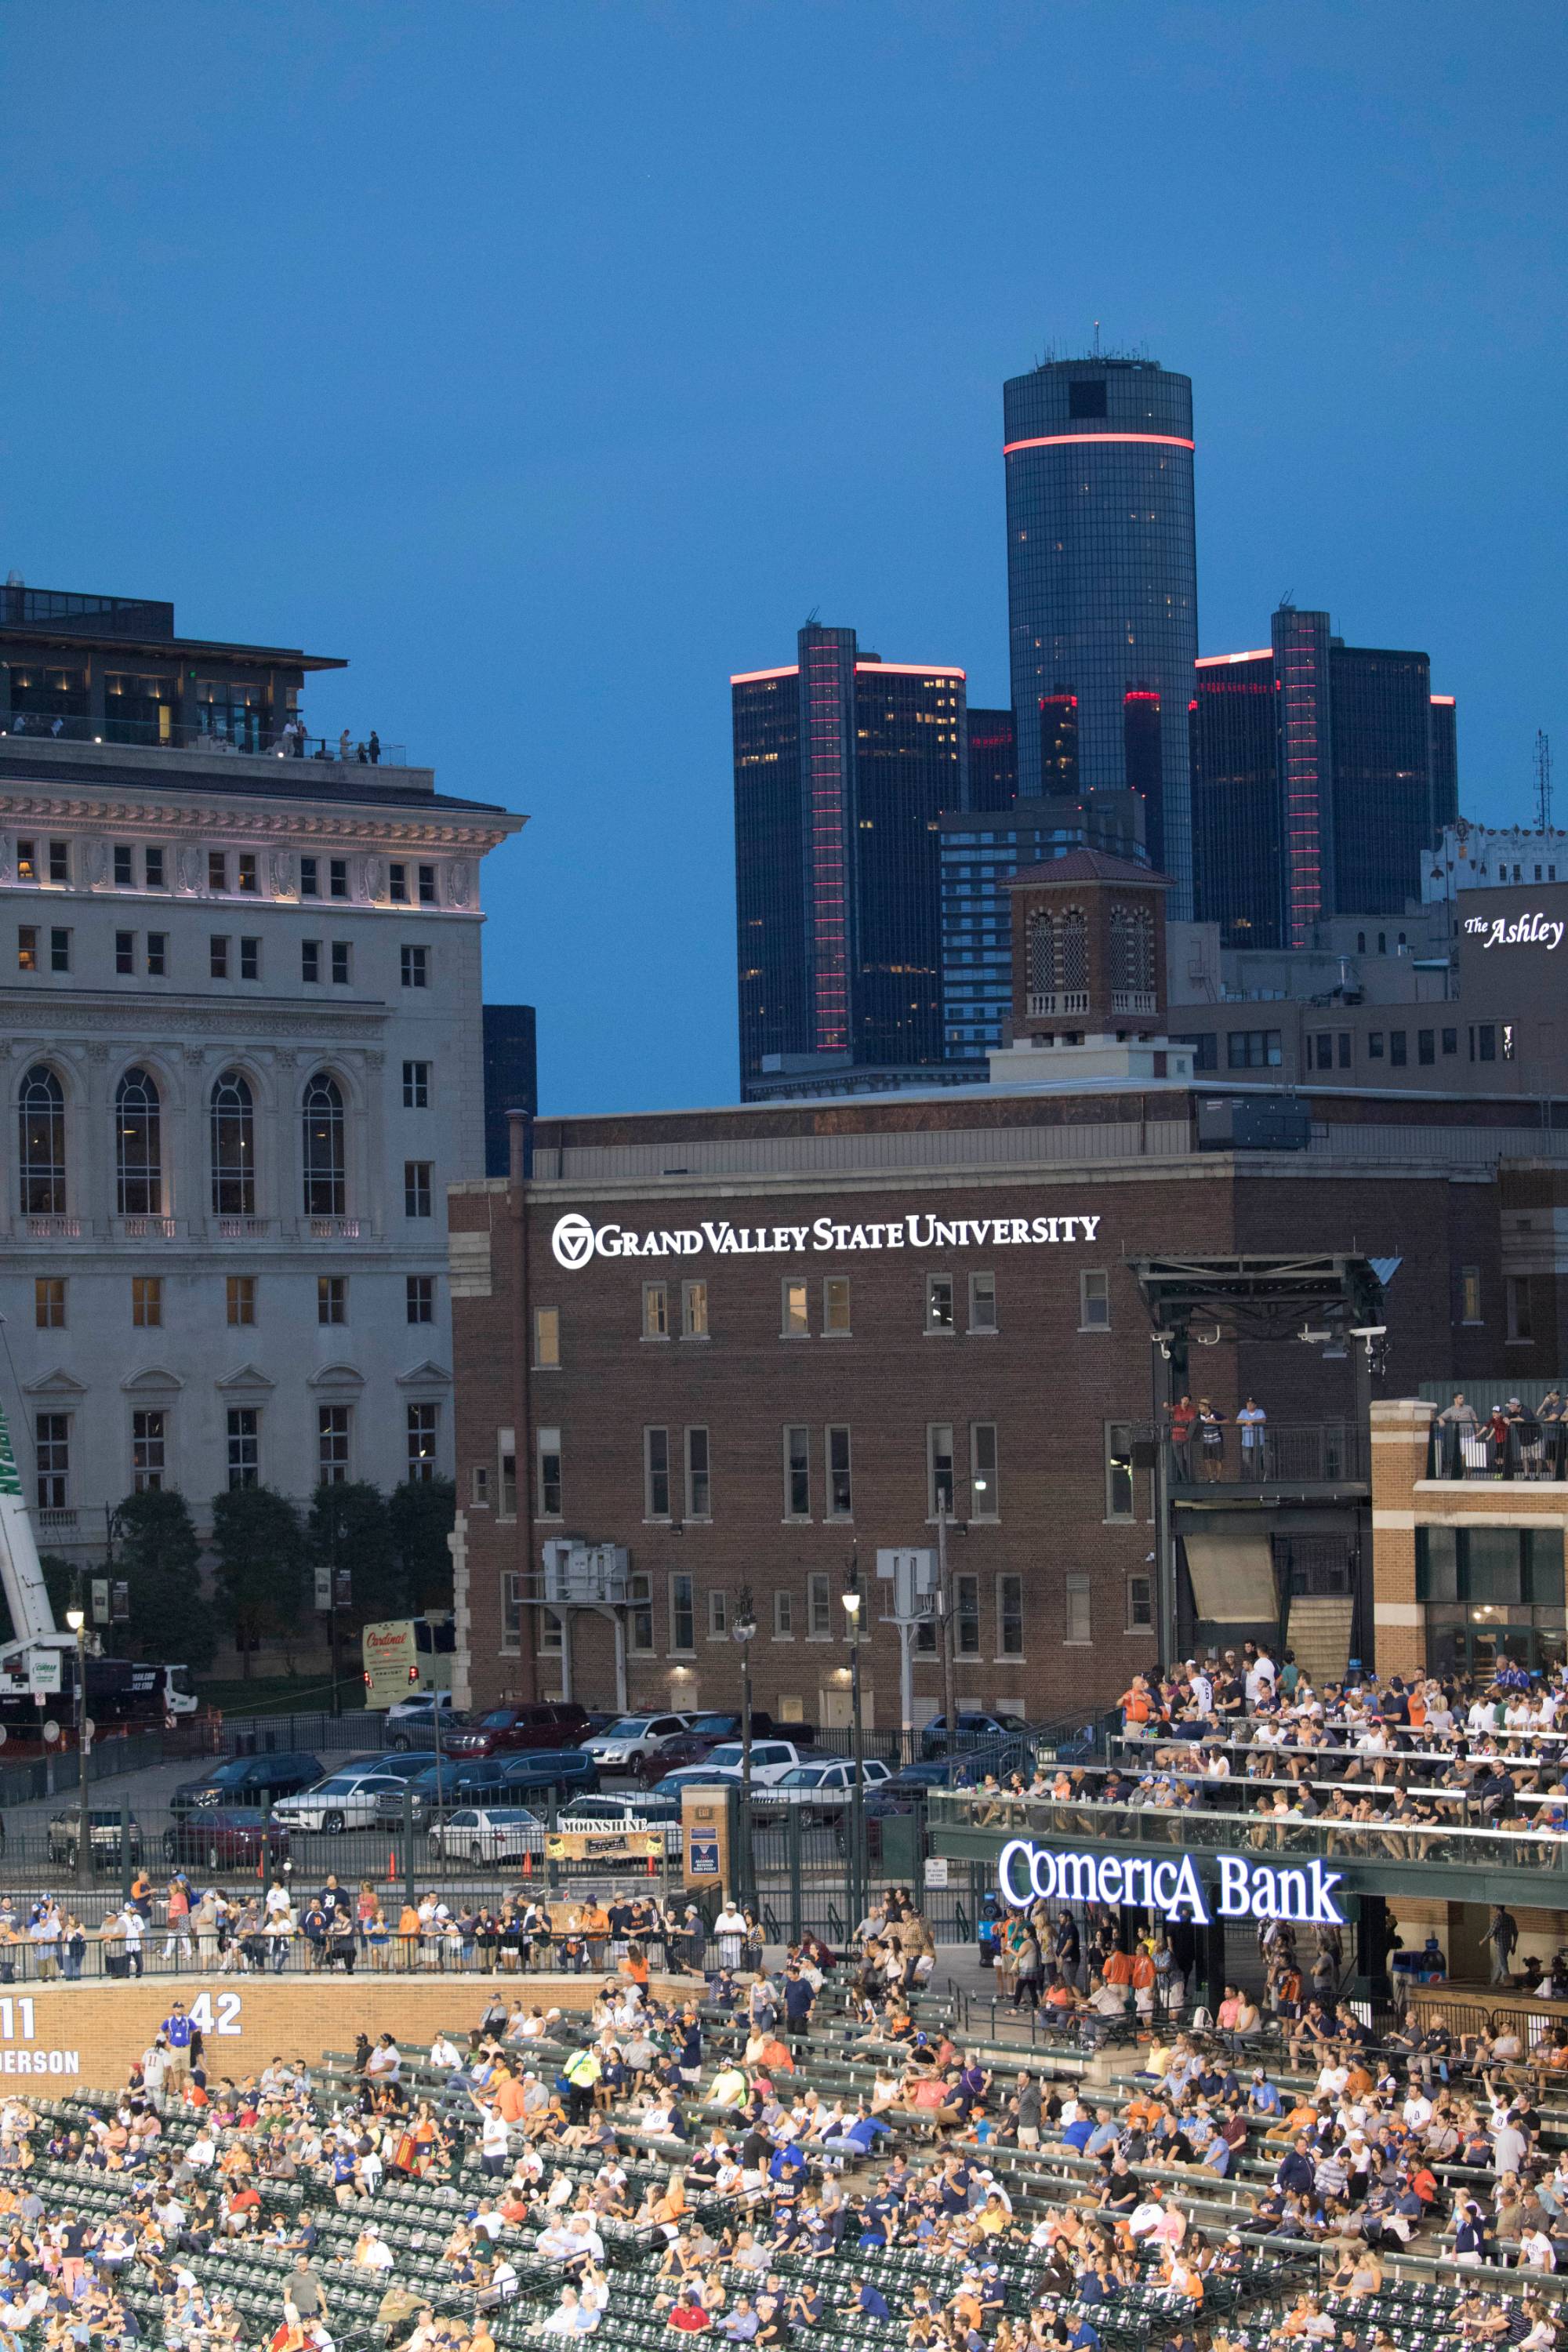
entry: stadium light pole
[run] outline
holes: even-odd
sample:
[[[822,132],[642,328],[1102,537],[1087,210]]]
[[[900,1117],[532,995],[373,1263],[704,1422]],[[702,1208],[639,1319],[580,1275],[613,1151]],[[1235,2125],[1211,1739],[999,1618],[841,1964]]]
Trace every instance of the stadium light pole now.
[[[77,1843],[77,1873],[79,1887],[86,1891],[92,1885],[91,1822],[89,1797],[89,1774],[87,1737],[86,1613],[79,1601],[66,1612],[67,1623],[76,1639],[77,1673],[76,1712],[79,1760],[79,1829]]]

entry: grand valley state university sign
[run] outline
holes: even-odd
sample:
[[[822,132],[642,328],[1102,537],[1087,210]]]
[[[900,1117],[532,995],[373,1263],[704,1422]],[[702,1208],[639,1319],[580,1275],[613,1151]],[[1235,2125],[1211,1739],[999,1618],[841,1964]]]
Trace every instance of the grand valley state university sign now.
[[[1343,1874],[1327,1870],[1320,1859],[1301,1867],[1254,1864],[1238,1855],[1204,1856],[1216,1870],[1218,1884],[1205,1890],[1191,1854],[1173,1859],[1129,1858],[1092,1852],[1059,1852],[1016,1838],[1002,1847],[996,1876],[1003,1898],[1015,1908],[1024,1908],[1037,1899],[1136,1906],[1163,1916],[1167,1922],[1208,1926],[1215,1919],[1276,1920],[1343,1927],[1347,1923],[1332,1897]]]

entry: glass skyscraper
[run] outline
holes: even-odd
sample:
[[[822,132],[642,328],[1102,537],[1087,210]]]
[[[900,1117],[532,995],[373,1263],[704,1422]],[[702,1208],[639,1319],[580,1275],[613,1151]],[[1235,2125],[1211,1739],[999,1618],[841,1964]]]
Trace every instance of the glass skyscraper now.
[[[1012,1005],[1011,908],[1005,884],[1020,868],[1046,862],[1086,846],[1143,863],[1144,803],[1136,794],[1099,794],[1076,802],[1058,797],[1016,802],[1005,809],[975,809],[942,816],[940,826],[942,1007],[947,1057],[952,1063],[977,1062],[1004,1045]]]
[[[1148,360],[1099,357],[1048,362],[1004,385],[1011,677],[1020,799],[1133,789],[1146,797],[1149,859],[1173,878],[1172,919],[1191,917],[1193,883],[1188,707],[1198,646],[1191,381]]]
[[[1017,796],[1016,743],[1014,715],[1011,709],[984,709],[970,706],[967,716],[968,752],[968,808],[978,810],[1001,810],[1009,807]]]
[[[1320,919],[1340,914],[1398,915],[1422,897],[1424,858],[1458,810],[1455,699],[1431,695],[1429,657],[1421,651],[1352,646],[1331,634],[1330,614],[1286,605],[1272,616],[1268,647],[1199,658],[1194,667],[1190,722],[1195,918],[1218,923],[1226,947],[1309,947]]]
[[[825,1072],[846,1066],[892,1068],[940,1064],[942,1058],[937,824],[942,812],[964,807],[968,775],[964,671],[952,666],[888,663],[858,648],[855,630],[810,625],[799,631],[795,664],[732,677],[740,1036],[742,1093],[758,1076],[815,1060]]]

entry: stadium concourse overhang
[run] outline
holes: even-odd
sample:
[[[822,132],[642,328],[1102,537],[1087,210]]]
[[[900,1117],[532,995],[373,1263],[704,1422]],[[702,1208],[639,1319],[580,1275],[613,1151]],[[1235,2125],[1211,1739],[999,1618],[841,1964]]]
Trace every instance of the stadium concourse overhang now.
[[[1073,1808],[1074,1826],[1057,1836],[1028,1831],[1026,1838],[1042,1852],[1089,1852],[1164,1864],[1189,1854],[1203,1886],[1218,1886],[1220,1857],[1231,1855],[1276,1873],[1297,1870],[1310,1874],[1315,1864],[1334,1876],[1346,1916],[1363,1900],[1410,1897],[1470,1904],[1507,1904],[1568,1913],[1568,1842],[1561,1848],[1561,1868],[1542,1868],[1538,1841],[1530,1841],[1531,1860],[1513,1866],[1500,1860],[1476,1864],[1345,1851],[1348,1839],[1319,1846],[1307,1823],[1299,1848],[1289,1843],[1256,1849],[1248,1841],[1249,1817],[1200,1814],[1204,1842],[1188,1847],[1180,1841],[1186,1815],[1159,1810],[1150,1817],[1160,1828],[1146,1836],[1099,1835],[1079,1826],[1083,1808]],[[944,1811],[942,1791],[932,1791],[930,1848],[937,1854],[977,1866],[987,1885],[998,1889],[1003,1849],[1026,1833],[1018,1827],[982,1825]],[[1401,1842],[1392,1830],[1375,1841],[1392,1846]]]
[[[1344,1948],[1352,1960],[1352,1993],[1363,2000],[1390,1999],[1389,1958],[1397,1941],[1408,1942],[1408,1916],[1413,1905],[1425,1922],[1446,1905],[1451,1925],[1467,1916],[1476,1949],[1487,1906],[1499,1904],[1568,1918],[1568,1843],[1542,1865],[1539,1841],[1527,1842],[1531,1859],[1512,1864],[1500,1857],[1474,1864],[1377,1849],[1397,1849],[1397,1832],[1370,1833],[1361,1852],[1348,1837],[1331,1837],[1318,1824],[1297,1824],[1295,1838],[1253,1843],[1252,1824],[1246,1814],[1151,1814],[1149,1834],[1127,1833],[1124,1808],[1114,1833],[1096,1834],[1080,1805],[1063,1808],[1059,1833],[1046,1827],[1052,1809],[1028,1804],[1018,1818],[996,1822],[977,1819],[975,1792],[933,1790],[930,1796],[930,1852],[967,1868],[975,1895],[1016,1909],[1037,1895],[1121,1909],[1123,1944],[1146,1927],[1163,1928],[1182,1966],[1204,1983],[1210,2008],[1215,2007],[1246,1953],[1245,1975],[1255,1963],[1259,1926],[1272,1917],[1294,1922],[1310,1956],[1313,1928],[1342,1927]],[[1394,1913],[1405,1914],[1406,1934],[1394,1928]]]
[[[1313,1670],[1338,1680],[1353,1656],[1369,1656],[1370,1603],[1360,1572],[1369,1504],[1370,1381],[1383,1365],[1385,1290],[1401,1261],[1351,1253],[1289,1253],[1173,1256],[1132,1252],[1128,1258],[1151,1322],[1153,1412],[1149,1426],[1132,1434],[1132,1465],[1153,1472],[1160,1664],[1166,1666],[1204,1645],[1221,1648],[1249,1636],[1288,1642],[1292,1599],[1309,1601],[1323,1647],[1311,1660]],[[1231,1453],[1225,1475],[1211,1480],[1209,1462],[1190,1445],[1173,1444],[1171,1412],[1179,1399],[1216,1382],[1217,1362],[1206,1351],[1251,1343],[1308,1349],[1326,1365],[1343,1363],[1345,1409],[1309,1424],[1271,1423],[1266,1442]]]

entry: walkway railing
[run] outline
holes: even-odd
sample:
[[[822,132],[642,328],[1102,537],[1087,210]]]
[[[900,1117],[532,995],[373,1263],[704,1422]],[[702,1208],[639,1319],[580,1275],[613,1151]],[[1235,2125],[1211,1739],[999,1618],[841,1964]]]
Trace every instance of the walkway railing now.
[[[1426,1476],[1437,1481],[1516,1481],[1559,1484],[1568,1478],[1568,1429],[1563,1422],[1528,1416],[1507,1422],[1503,1430],[1494,1433],[1489,1415],[1472,1424],[1462,1422],[1434,1422],[1430,1433]]]
[[[299,730],[287,736],[268,725],[258,711],[251,723],[231,719],[205,726],[171,721],[167,724],[117,717],[110,712],[101,719],[78,714],[16,711],[0,714],[0,738],[28,743],[91,743],[224,757],[236,754],[370,766],[380,764],[401,767],[408,764],[405,746],[371,741],[368,730],[362,738],[352,731],[346,748],[340,738],[311,737]]]
[[[1384,1860],[1479,1869],[1538,1870],[1568,1885],[1568,1832],[1413,1823],[1359,1823],[1348,1821],[1265,1816],[1169,1805],[1129,1805],[1010,1795],[1002,1790],[933,1790],[928,1802],[931,1828],[984,1829],[1003,1837],[1060,1841],[1077,1839],[1205,1853],[1226,1851],[1299,1860],[1340,1858],[1369,1863]],[[1542,1890],[1549,1907],[1559,1907],[1564,1891],[1553,1885]]]

